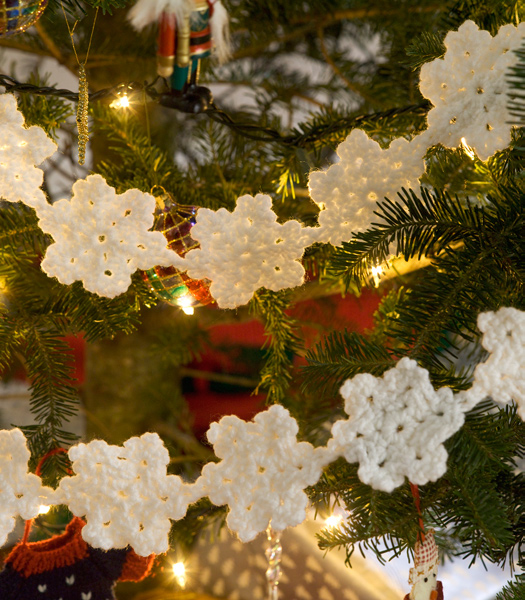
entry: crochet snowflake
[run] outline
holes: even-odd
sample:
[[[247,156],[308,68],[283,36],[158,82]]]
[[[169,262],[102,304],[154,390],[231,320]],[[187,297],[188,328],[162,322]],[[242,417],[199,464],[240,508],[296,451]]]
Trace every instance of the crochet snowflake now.
[[[435,391],[429,379],[428,371],[418,366],[416,362],[408,358],[402,358],[395,368],[389,370],[380,378],[367,374],[360,374],[345,382],[341,389],[349,419],[337,421],[332,428],[332,438],[327,445],[333,456],[343,455],[348,462],[359,462],[358,478],[376,489],[389,492],[404,482],[405,475],[414,484],[422,485],[440,478],[446,471],[447,453],[442,443],[462,426],[464,419],[463,408],[449,388],[443,388]]]
[[[276,215],[271,208],[272,201],[268,195],[259,194],[254,197],[247,195],[238,198],[235,210],[231,213],[222,207],[217,211],[201,208],[197,214],[197,221],[192,230],[191,236],[200,243],[200,248],[189,252],[184,261],[175,264],[176,268],[187,269],[188,275],[194,279],[208,279],[212,281],[210,292],[221,308],[234,308],[248,302],[256,290],[262,287],[275,291],[303,284],[304,270],[300,262],[305,247],[310,244],[307,228],[302,228],[299,222],[291,220],[283,224],[278,224]]]
[[[15,525],[15,516],[20,515],[24,519],[30,519],[37,516],[41,505],[45,503],[48,495],[52,495],[53,490],[42,486],[41,480],[37,475],[27,472],[27,465],[30,455],[24,435],[19,429],[0,430],[0,547],[6,542],[7,536],[13,529]]]
[[[229,526],[243,542],[250,541],[260,532],[265,530],[270,522],[273,530],[282,530],[289,526],[296,526],[305,519],[308,500],[304,488],[317,482],[324,464],[328,461],[326,449],[320,448],[316,449],[307,442],[297,442],[298,425],[283,406],[274,405],[267,411],[257,414],[252,422],[245,422],[235,416],[227,416],[212,424],[207,434],[208,439],[214,446],[215,454],[223,461],[205,465],[201,476],[196,485],[202,489],[202,495],[208,495],[211,501],[217,505],[228,504],[230,509],[227,520]]]
[[[377,207],[377,201],[382,201],[386,195],[392,199],[402,187],[411,188],[418,186],[418,178],[423,174],[425,167],[423,157],[427,148],[419,136],[409,142],[403,138],[395,139],[386,150],[381,148],[379,144],[368,137],[364,131],[356,129],[336,148],[340,160],[324,171],[310,172],[309,185],[311,197],[321,208],[316,241],[329,242],[336,246],[351,239],[352,233],[367,229],[374,217],[373,212]]]
[[[68,504],[73,515],[86,517],[87,523],[81,535],[88,544],[105,550],[130,546],[141,556],[166,552],[169,546],[168,535],[170,528],[170,519],[179,519],[184,516],[190,500],[188,488],[179,477],[165,474],[170,455],[156,433],[147,433],[139,437],[129,438],[122,447],[112,446],[100,440],[74,446],[68,450],[75,476],[62,479],[59,486],[62,501]]]
[[[434,106],[427,115],[431,143],[441,143],[448,147],[459,147],[463,138],[474,149],[481,160],[485,160],[497,151],[507,147],[510,141],[511,118],[507,108],[509,84],[507,80],[508,69],[517,63],[517,56],[513,51],[520,47],[525,33],[525,23],[521,23],[516,27],[510,24],[502,26],[494,38],[487,31],[479,30],[474,21],[465,21],[456,32],[449,32],[444,41],[447,51],[444,57],[423,65],[420,77],[420,89],[423,95],[431,101]]]
[[[478,317],[478,327],[483,332],[482,345],[490,354],[486,361],[477,365],[474,372],[474,380],[472,388],[461,394],[467,401],[478,401],[489,396],[495,401],[504,405],[514,400],[518,407],[518,414],[525,421],[525,313],[514,308],[506,307],[494,312],[481,313]]]
[[[2,133],[0,140],[0,198],[12,202],[20,201],[34,208],[47,202],[44,193],[40,188],[43,181],[43,171],[35,167],[57,151],[57,146],[46,134],[42,128],[35,126],[24,128],[24,116],[18,111],[16,98],[11,94],[1,94],[0,99],[0,129]]]
[[[61,283],[68,284],[81,279],[86,289],[103,296],[113,297],[126,291],[131,281],[131,274],[138,269],[147,269],[157,265],[169,266],[175,254],[166,247],[167,243],[162,233],[147,231],[153,225],[154,197],[133,188],[120,195],[99,175],[93,175],[74,183],[72,201],[61,200],[38,211],[41,229],[51,235],[55,242],[48,249],[40,267],[49,275],[56,277]]]

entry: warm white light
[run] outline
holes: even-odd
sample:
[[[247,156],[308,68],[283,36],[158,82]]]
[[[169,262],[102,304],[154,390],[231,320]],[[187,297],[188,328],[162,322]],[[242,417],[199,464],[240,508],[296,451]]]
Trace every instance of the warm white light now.
[[[111,106],[109,107],[118,109],[125,108],[129,108],[130,106],[130,102],[128,97],[125,93],[124,95],[120,96],[109,105]]]
[[[184,588],[186,584],[186,570],[185,566],[183,562],[178,562],[172,565],[173,573],[177,581],[178,585],[182,588]]]
[[[40,505],[38,513],[39,514],[41,515],[46,514],[50,511],[51,507],[51,506],[44,505]]]
[[[192,305],[194,301],[190,295],[184,295],[177,299],[177,304],[182,310],[186,315],[194,315],[194,308]]]
[[[378,287],[380,282],[380,278],[383,272],[383,267],[381,266],[373,266],[375,267],[371,267],[371,272],[375,287]]]
[[[465,137],[461,137],[461,144],[464,151],[472,160],[474,160],[476,155],[472,148],[468,145]]]
[[[341,515],[332,515],[325,520],[325,527],[328,528],[336,528],[340,526],[343,521],[343,516]]]

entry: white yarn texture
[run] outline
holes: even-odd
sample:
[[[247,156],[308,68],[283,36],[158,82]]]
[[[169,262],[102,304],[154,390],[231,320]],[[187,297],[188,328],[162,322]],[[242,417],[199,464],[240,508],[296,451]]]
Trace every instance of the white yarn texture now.
[[[55,153],[57,146],[46,134],[42,128],[35,126],[25,128],[23,114],[18,111],[16,98],[11,94],[0,94],[0,128],[1,132],[0,143],[0,198],[12,202],[20,201],[33,208],[47,203],[44,193],[40,187],[43,181],[43,171],[36,166]]]
[[[276,214],[272,210],[272,200],[268,195],[258,194],[254,197],[247,195],[238,198],[235,210],[231,213],[224,208],[214,211],[204,208],[199,209],[191,234],[200,244],[200,248],[190,251],[184,259],[177,257],[173,258],[176,267],[187,271],[189,276],[195,279],[208,279],[212,281],[210,291],[220,308],[234,308],[248,302],[256,290],[262,287],[275,291],[302,284],[305,272],[300,262],[306,246],[310,244],[309,234],[311,230],[302,227],[299,222],[292,220],[282,224],[278,223]]]
[[[68,450],[75,476],[62,479],[59,486],[59,500],[68,504],[73,515],[86,517],[87,523],[82,532],[83,539],[91,545],[105,550],[130,546],[141,556],[166,552],[169,548],[168,535],[171,526],[170,519],[179,519],[183,517],[190,502],[189,487],[177,476],[166,474],[170,456],[157,433],[147,433],[139,437],[133,437],[126,441],[122,447],[108,445],[105,441],[98,440],[74,446]]]
[[[61,200],[52,205],[47,205],[38,211],[41,229],[53,237],[55,243],[49,246],[40,268],[49,275],[56,277],[61,283],[68,284],[81,279],[85,288],[102,296],[113,297],[125,292],[131,283],[131,274],[138,269],[147,269],[157,265],[169,266],[176,255],[167,248],[167,242],[162,233],[147,231],[153,226],[155,203],[154,197],[135,189],[128,190],[123,194],[119,194],[99,175],[92,175],[73,184],[73,196],[71,200]]]
[[[362,130],[354,129],[349,135],[337,148],[338,162],[330,166],[327,170],[310,172],[309,185],[311,198],[322,208],[319,217],[320,228],[316,232],[315,241],[328,242],[336,246],[351,239],[352,233],[367,229],[374,217],[373,212],[377,207],[377,201],[382,201],[386,195],[393,200],[401,187],[414,188],[419,185],[418,180],[425,170],[424,156],[428,146],[422,143],[418,136],[409,142],[403,138],[394,139],[388,149],[383,149]]]
[[[42,486],[41,478],[36,475],[27,472],[27,465],[30,455],[24,434],[18,429],[0,430],[0,547],[5,543],[8,535],[15,527],[15,517],[19,515],[24,519],[31,519],[38,515],[39,507],[46,502],[47,498],[53,494],[53,490]]]
[[[390,492],[403,483],[405,478],[416,485],[423,485],[440,477],[446,472],[447,453],[442,443],[459,430],[464,421],[464,410],[449,387],[435,391],[429,379],[428,371],[418,366],[416,362],[405,357],[381,377],[375,377],[369,374],[360,374],[345,382],[340,391],[345,401],[345,411],[351,418],[338,421],[332,427],[332,437],[327,446],[334,456],[341,455],[349,462],[360,462],[358,477],[365,483],[379,490]]]
[[[251,540],[260,532],[266,530],[270,522],[273,530],[282,530],[289,526],[296,526],[305,520],[308,498],[302,489],[317,482],[323,468],[330,460],[325,448],[315,448],[307,442],[297,442],[298,425],[287,410],[279,405],[274,405],[267,411],[257,414],[252,422],[246,422],[235,416],[225,416],[217,423],[212,424],[207,434],[208,439],[213,445],[216,456],[222,459],[220,463],[209,463],[204,466],[201,477],[197,484],[215,505],[229,504],[228,525],[244,543]]]
[[[479,30],[474,21],[465,21],[456,32],[449,32],[444,41],[447,50],[443,59],[437,59],[422,66],[420,78],[420,89],[423,95],[431,101],[434,106],[428,113],[428,132],[431,144],[441,143],[447,147],[460,147],[463,136],[469,146],[474,149],[481,160],[485,160],[509,144],[511,137],[511,117],[507,108],[509,85],[506,78],[508,68],[516,64],[518,58],[513,51],[519,48],[525,35],[525,23],[521,23],[516,27],[510,24],[502,26],[494,38],[486,30]]]
[[[509,307],[504,307],[495,312],[481,313],[478,317],[478,327],[483,332],[482,345],[490,354],[486,361],[477,365],[474,372],[473,387],[462,394],[466,399],[472,401],[472,399],[490,397],[496,402],[505,405],[513,400],[517,403],[519,417],[525,421],[525,312]]]

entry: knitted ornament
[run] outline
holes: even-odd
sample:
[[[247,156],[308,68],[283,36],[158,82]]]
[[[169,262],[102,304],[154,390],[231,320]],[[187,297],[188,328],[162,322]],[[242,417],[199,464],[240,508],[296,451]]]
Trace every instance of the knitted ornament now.
[[[74,518],[68,525],[64,533],[47,540],[33,543],[20,543],[14,548],[5,561],[5,566],[0,575],[0,597],[4,600],[45,600],[115,600],[113,589],[116,581],[140,581],[149,575],[155,556],[139,557],[130,549],[102,551],[91,547],[82,539],[81,532],[85,524],[80,518]]]
[[[214,301],[208,289],[211,283],[208,279],[200,280],[192,279],[172,266],[167,267],[157,266],[142,273],[144,279],[156,296],[173,305],[183,307],[206,305]],[[199,248],[199,244],[191,236],[191,230],[195,222],[195,216],[198,208],[194,206],[186,206],[177,204],[169,194],[156,198],[157,205],[154,215],[154,221],[153,230],[161,232],[168,242],[168,248],[183,258],[192,249]]]
[[[35,23],[39,19],[47,5],[47,0],[0,0],[0,38],[18,34],[23,32]]]
[[[36,166],[55,153],[57,146],[46,134],[42,128],[33,125],[27,129],[24,125],[24,117],[18,110],[16,98],[11,94],[0,94],[0,129],[2,133],[0,140],[0,198],[12,202],[20,201],[34,208],[47,204],[44,193],[40,187],[43,181],[43,171]],[[0,24],[2,14],[0,1]]]
[[[354,129],[346,139],[336,148],[339,161],[326,170],[311,172],[309,179],[310,196],[321,208],[319,215],[320,228],[315,231],[315,241],[328,242],[335,246],[350,240],[353,233],[368,228],[376,210],[378,201],[382,201],[386,195],[392,199],[402,187],[413,188],[419,185],[418,179],[425,171],[424,156],[428,146],[419,135],[410,142],[402,138],[393,140],[388,149],[383,149],[362,130]]]
[[[358,477],[365,483],[379,490],[390,492],[403,483],[406,477],[415,484],[422,485],[430,481],[435,481],[445,473],[448,456],[443,443],[461,427],[464,421],[464,406],[456,400],[451,389],[443,388],[435,391],[429,379],[428,371],[418,366],[416,362],[406,357],[399,361],[395,368],[388,370],[381,378],[366,374],[360,374],[345,382],[340,391],[345,401],[345,412],[351,417],[347,420],[338,420],[332,427],[332,437],[327,446],[333,457],[342,456],[349,462],[360,462]]]
[[[437,581],[438,561],[438,549],[434,537],[434,530],[431,529],[425,533],[423,542],[419,538],[416,544],[414,554],[414,567],[410,569],[409,582],[412,586],[411,592],[405,596],[405,600],[443,600],[443,590],[441,581]]]
[[[166,473],[170,455],[156,433],[147,433],[139,437],[133,437],[126,441],[122,447],[109,445],[101,440],[95,440],[87,444],[79,444],[70,448],[68,453],[76,476],[63,478],[60,483],[56,502],[67,503],[73,515],[86,517],[87,524],[82,533],[84,540],[93,546],[107,550],[111,548],[123,548],[129,545],[141,556],[166,552],[169,548],[168,535],[171,526],[170,519],[180,519],[185,515],[188,504],[193,500],[188,491],[192,487],[184,485],[180,478]]]
[[[46,503],[47,499],[53,495],[53,489],[42,486],[41,478],[27,471],[27,466],[30,456],[24,435],[19,429],[0,430],[0,547],[6,542],[7,536],[15,527],[15,517],[19,515],[26,520],[38,516],[40,506]]]
[[[200,243],[200,248],[189,251],[185,258],[172,263],[180,269],[185,269],[191,278],[212,280],[210,291],[220,308],[235,308],[248,302],[256,290],[262,287],[275,291],[303,284],[305,271],[300,262],[305,249],[311,242],[309,236],[312,229],[302,228],[299,222],[291,220],[283,224],[277,223],[277,216],[272,209],[272,200],[268,195],[258,194],[254,197],[247,195],[238,198],[235,210],[231,213],[224,208],[214,211],[202,207],[197,214],[197,221],[192,230],[192,237]]]
[[[460,394],[462,400],[471,403],[489,396],[496,402],[504,405],[514,400],[518,407],[518,415],[525,421],[525,313],[511,307],[504,307],[495,312],[481,313],[478,317],[478,326],[483,334],[481,344],[490,353],[486,361],[477,365],[474,372],[474,379],[472,388]]]
[[[506,75],[508,69],[517,63],[518,58],[514,51],[520,47],[525,33],[525,23],[521,23],[516,27],[510,24],[502,26],[494,38],[488,31],[480,30],[474,22],[469,20],[462,24],[456,32],[449,32],[444,41],[447,51],[443,58],[437,59],[423,65],[420,77],[420,89],[423,95],[431,101],[434,106],[427,114],[429,145],[439,143],[449,147],[460,147],[463,138],[477,154],[482,161],[509,145],[511,138],[511,116],[507,108],[509,85]]]
[[[201,478],[195,483],[201,495],[207,495],[213,503],[219,505],[228,504],[230,510],[227,517],[227,523],[243,542],[251,541],[260,532],[266,530],[270,522],[273,530],[280,531],[289,526],[296,526],[305,520],[308,498],[302,489],[317,482],[321,474],[322,467],[329,462],[325,448],[315,448],[307,442],[297,442],[298,424],[286,409],[279,405],[274,405],[267,410],[256,415],[252,422],[246,422],[235,416],[227,416],[212,424],[207,434],[208,439],[214,446],[215,454],[222,459],[220,463],[209,463],[203,467]]]
[[[138,269],[147,269],[156,264],[170,265],[173,254],[166,246],[166,241],[162,233],[147,231],[153,225],[154,197],[136,189],[128,190],[123,194],[119,194],[99,175],[92,175],[83,180],[78,180],[73,186],[73,196],[71,200],[61,200],[53,204],[41,207],[38,211],[41,229],[52,236],[55,243],[50,245],[41,264],[42,270],[51,276],[55,276],[61,283],[70,284],[77,280],[82,280],[85,288],[102,296],[113,297],[126,291],[131,282],[131,274]]]

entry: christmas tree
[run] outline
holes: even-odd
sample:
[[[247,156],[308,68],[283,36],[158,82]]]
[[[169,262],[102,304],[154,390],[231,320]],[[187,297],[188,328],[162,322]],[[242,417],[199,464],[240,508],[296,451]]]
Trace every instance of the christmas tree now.
[[[57,506],[33,522],[32,535],[49,538],[74,516],[86,519],[82,543],[118,562],[111,579],[139,580],[150,567],[157,576],[118,589],[118,598],[183,598],[184,574],[165,575],[175,556],[190,556],[200,538],[218,544],[218,532],[228,527],[246,543],[269,526],[269,597],[276,598],[280,569],[279,532],[304,520],[306,504],[323,515],[338,506],[348,516],[340,526],[323,528],[316,539],[321,550],[343,549],[349,568],[360,550],[375,553],[382,561],[415,552],[411,600],[439,599],[439,587],[424,588],[436,565],[432,528],[442,557],[512,566],[513,576],[497,600],[525,598],[523,575],[525,406],[524,181],[525,8],[518,0],[377,1],[193,0],[48,0],[0,0],[0,369],[5,387],[22,380],[29,386],[31,421],[1,416],[0,445],[0,539],[12,532],[12,517],[35,518],[39,503]],[[130,561],[162,556],[132,575]],[[24,474],[7,467],[15,454],[24,465]],[[79,434],[71,424],[79,413],[86,422]]]

